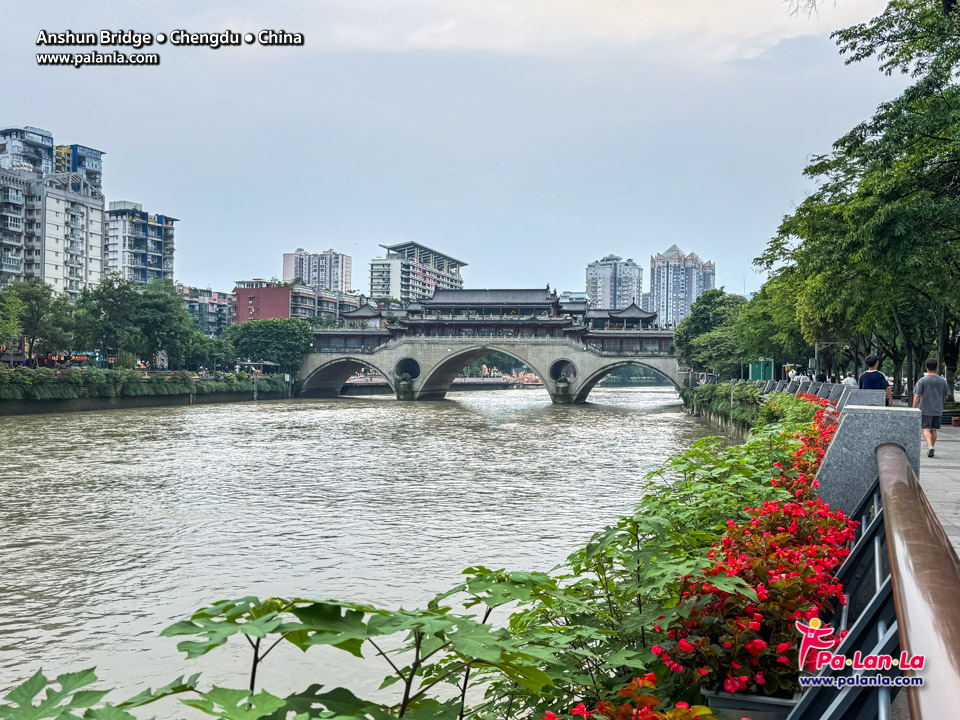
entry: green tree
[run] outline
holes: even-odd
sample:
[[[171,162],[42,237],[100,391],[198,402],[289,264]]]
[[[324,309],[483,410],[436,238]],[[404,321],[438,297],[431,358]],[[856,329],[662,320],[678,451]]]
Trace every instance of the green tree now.
[[[6,353],[9,348],[17,339],[21,335],[22,329],[20,322],[20,318],[23,311],[23,304],[19,296],[9,287],[0,292],[0,359]]]
[[[30,278],[9,286],[7,291],[17,298],[20,304],[19,323],[25,341],[28,361],[34,361],[37,351],[55,353],[70,349],[72,340],[70,333],[72,328],[72,311],[67,300],[63,298],[54,298],[53,289],[38,278]]]
[[[729,373],[734,366],[739,366],[740,359],[735,346],[730,344],[730,334],[724,331],[718,333],[708,339],[701,338],[732,323],[746,302],[741,296],[726,293],[722,288],[705,291],[691,304],[691,312],[678,326],[674,335],[674,340],[678,359],[695,370],[702,371],[708,370]]]
[[[103,278],[98,286],[83,291],[77,303],[76,330],[78,344],[99,349],[105,358],[123,352],[137,354],[144,348],[145,336],[135,325],[141,297],[134,284],[118,275],[110,274]]]
[[[294,374],[299,371],[304,356],[308,351],[313,340],[313,334],[307,321],[299,319],[268,319],[256,321],[249,321],[231,326],[224,334],[224,338],[231,343],[240,359],[254,362],[261,361],[273,362],[279,365],[282,372]]]
[[[183,364],[191,339],[196,335],[201,335],[198,325],[187,309],[185,298],[177,289],[172,280],[166,279],[157,279],[147,284],[140,295],[136,310],[131,321],[144,335],[143,351],[155,360],[158,353],[166,352],[170,367],[178,367]]]

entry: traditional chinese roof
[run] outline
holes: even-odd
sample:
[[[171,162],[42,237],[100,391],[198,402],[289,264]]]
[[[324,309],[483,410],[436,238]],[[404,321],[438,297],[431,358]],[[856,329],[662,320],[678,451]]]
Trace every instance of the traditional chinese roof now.
[[[427,307],[439,305],[537,305],[552,304],[558,301],[556,294],[548,289],[539,288],[537,289],[441,289],[435,290],[433,297],[422,302],[423,306]]]
[[[369,302],[354,310],[342,313],[342,317],[352,319],[380,317],[382,311],[372,306]]]
[[[573,300],[571,301],[561,302],[560,309],[561,307],[561,312],[575,313],[586,312],[589,308],[588,302],[585,300]]]
[[[610,310],[609,314],[611,318],[627,318],[652,319],[656,317],[657,313],[643,310],[633,302],[627,307],[620,310]]]

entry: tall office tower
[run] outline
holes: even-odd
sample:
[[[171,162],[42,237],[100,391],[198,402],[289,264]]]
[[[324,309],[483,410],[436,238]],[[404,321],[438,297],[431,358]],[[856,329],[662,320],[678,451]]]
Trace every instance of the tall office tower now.
[[[58,294],[65,294],[71,301],[76,300],[83,289],[100,284],[103,268],[103,222],[104,198],[101,192],[76,173],[61,173],[30,179],[24,196],[25,200],[23,277],[38,277]]]
[[[310,253],[298,247],[295,253],[283,253],[283,281],[289,283],[299,278],[304,284],[313,287],[347,293],[352,292],[352,260],[350,256],[330,249],[321,253]]]
[[[71,145],[56,145],[54,151],[56,173],[71,172],[77,173],[86,180],[97,190],[102,192],[102,158],[105,153],[101,151],[81,145],[75,144]]]
[[[694,253],[685,254],[677,245],[672,245],[668,250],[651,257],[651,296],[649,310],[657,312],[659,323],[675,326],[689,314],[691,305],[702,293],[715,287],[715,263],[708,261],[704,261]]]
[[[629,307],[631,303],[640,304],[642,293],[642,268],[631,259],[624,260],[617,255],[607,255],[600,260],[588,264],[586,268],[586,292],[591,305],[594,309],[621,309]]]
[[[0,290],[12,283],[23,279],[24,243],[24,209],[25,199],[29,189],[29,180],[16,173],[0,170]]]
[[[107,230],[104,245],[104,269],[139,284],[144,284],[159,278],[173,279],[174,269],[174,223],[179,221],[173,217],[145,212],[139,203],[124,201],[111,201],[107,214]]]
[[[55,172],[53,135],[45,130],[28,126],[18,127],[0,128],[0,169],[33,173],[39,176],[49,175]]]
[[[467,264],[416,242],[407,242],[389,246],[380,245],[387,250],[386,257],[372,259],[370,267],[370,297],[375,298],[391,298],[406,303],[432,298],[435,289],[463,289],[463,279],[459,271]]]

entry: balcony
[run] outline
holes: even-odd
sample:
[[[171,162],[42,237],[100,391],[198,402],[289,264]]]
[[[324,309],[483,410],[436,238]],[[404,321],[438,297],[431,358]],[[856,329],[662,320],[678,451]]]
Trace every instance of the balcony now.
[[[23,221],[19,218],[0,215],[0,229],[15,230],[20,231],[23,227]]]
[[[21,207],[4,201],[0,201],[0,214],[18,218],[23,218],[23,208]]]
[[[21,272],[23,262],[22,259],[4,256],[0,260],[0,270],[7,272],[14,272],[18,273]]]
[[[9,247],[20,248],[24,248],[24,242],[22,238],[16,235],[0,235],[0,245]]]
[[[79,255],[85,255],[85,247],[83,243],[74,241],[69,243],[66,249],[68,252]]]
[[[7,188],[9,189],[0,190],[0,202],[14,203],[20,205],[24,204],[24,197],[21,191]]]
[[[67,256],[64,260],[64,265],[68,267],[81,268],[83,267],[83,263],[77,259],[70,256]]]

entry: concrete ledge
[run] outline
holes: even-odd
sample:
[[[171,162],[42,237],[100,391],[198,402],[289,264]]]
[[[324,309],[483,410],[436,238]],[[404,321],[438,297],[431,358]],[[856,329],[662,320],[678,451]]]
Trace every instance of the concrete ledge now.
[[[873,390],[854,388],[850,388],[838,405],[838,410],[843,410],[847,405],[870,406],[885,406],[885,391],[881,390]]]
[[[909,462],[919,477],[920,457],[920,410],[910,408],[893,408],[848,404],[842,414],[833,440],[821,464],[818,475],[820,496],[834,509],[841,509],[847,514],[852,513],[877,475],[878,470],[875,448],[882,443],[895,443],[904,447]]]
[[[844,393],[844,389],[849,387],[841,384],[835,384],[831,386],[831,391],[827,399],[834,403],[838,403]]]

